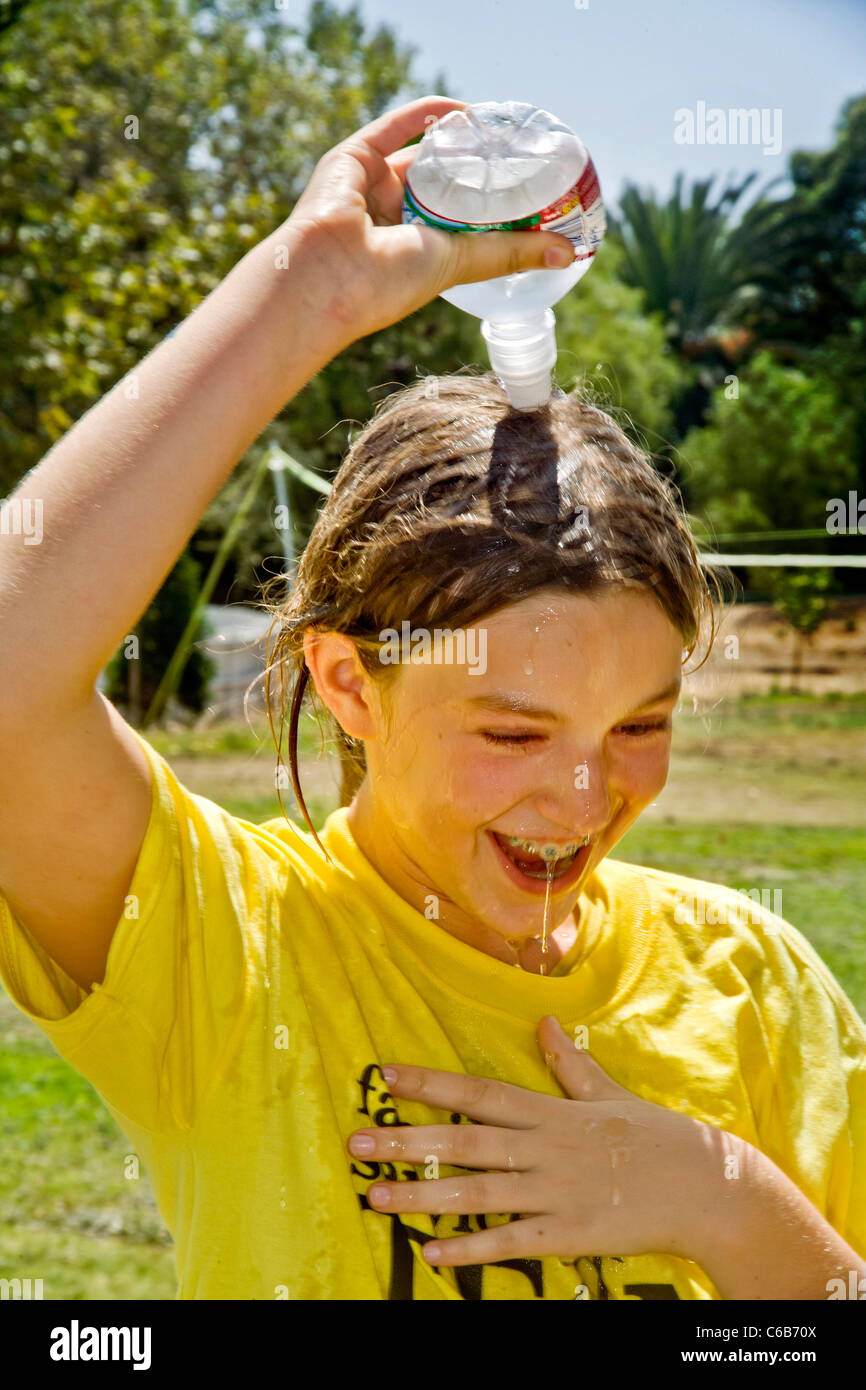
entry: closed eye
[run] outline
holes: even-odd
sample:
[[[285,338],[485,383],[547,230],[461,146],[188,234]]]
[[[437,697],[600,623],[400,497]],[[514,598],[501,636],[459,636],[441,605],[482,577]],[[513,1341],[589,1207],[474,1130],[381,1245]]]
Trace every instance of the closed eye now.
[[[489,743],[497,745],[523,746],[530,742],[539,740],[542,736],[535,734],[505,734],[488,731],[481,731],[483,737]]]
[[[670,717],[652,722],[630,723],[617,726],[615,732],[625,732],[628,736],[636,737],[669,729],[671,725]]]
[[[480,732],[485,741],[492,745],[517,747],[525,747],[530,743],[543,741],[543,735],[529,733],[515,734],[506,734],[485,730]],[[623,733],[630,737],[640,737],[668,730],[671,726],[671,718],[668,717],[654,721],[630,722],[615,727],[614,732]]]

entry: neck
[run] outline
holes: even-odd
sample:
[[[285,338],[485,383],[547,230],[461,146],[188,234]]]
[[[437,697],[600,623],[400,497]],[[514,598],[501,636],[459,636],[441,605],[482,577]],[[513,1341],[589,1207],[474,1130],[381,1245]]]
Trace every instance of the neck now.
[[[579,914],[577,906],[567,919],[548,933],[547,951],[543,953],[541,936],[507,937],[469,914],[443,892],[438,885],[427,882],[418,866],[404,853],[389,822],[375,813],[369,778],[365,778],[347,811],[347,823],[356,842],[367,860],[392,889],[418,912],[425,916],[430,896],[435,896],[438,903],[437,925],[454,937],[493,958],[531,973],[548,976],[556,965],[571,948],[577,938]]]

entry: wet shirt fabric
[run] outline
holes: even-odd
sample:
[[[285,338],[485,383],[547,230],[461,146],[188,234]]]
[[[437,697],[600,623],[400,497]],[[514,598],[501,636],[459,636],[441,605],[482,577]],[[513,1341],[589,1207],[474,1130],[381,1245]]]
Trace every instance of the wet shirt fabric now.
[[[739,1135],[768,1154],[861,1256],[866,1256],[866,1027],[829,971],[797,929],[730,889],[606,859],[580,897],[580,932],[572,949],[545,978],[502,964],[451,936],[391,890],[353,841],[344,808],[329,816],[322,837],[334,862],[329,866],[310,835],[281,819],[253,826],[182,786],[164,759],[141,738],[154,777],[150,819],[102,981],[86,993],[40,948],[0,895],[0,977],[13,1000],[103,1097],[151,1177],[163,1219],[174,1237],[181,1299],[715,1299],[720,1293],[697,1263],[660,1253],[613,1258],[597,1252],[433,1269],[419,1255],[426,1240],[503,1223],[511,1214],[472,1216],[380,1213],[367,1207],[365,1194],[375,1177],[424,1180],[424,1165],[368,1163],[347,1154],[347,1139],[360,1126],[471,1123],[467,1118],[390,1097],[380,1066],[392,1061],[484,1076],[561,1097],[535,1038],[540,1017],[551,1012],[613,1079],[636,1095]]]

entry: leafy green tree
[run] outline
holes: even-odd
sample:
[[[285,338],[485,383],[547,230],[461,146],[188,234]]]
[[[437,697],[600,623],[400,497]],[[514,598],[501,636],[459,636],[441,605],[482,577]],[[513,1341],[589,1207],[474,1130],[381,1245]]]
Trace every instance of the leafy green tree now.
[[[736,290],[746,281],[748,272],[734,228],[734,214],[757,176],[752,173],[738,183],[729,183],[713,195],[713,178],[696,182],[686,190],[682,173],[677,175],[670,198],[663,202],[653,191],[643,192],[633,185],[627,185],[620,201],[619,215],[611,221],[610,235],[623,247],[622,276],[626,283],[643,290],[647,309],[662,316],[671,344],[686,357],[702,357],[716,343]]]
[[[711,391],[738,363],[767,348],[778,358],[834,380],[840,399],[857,416],[856,458],[866,484],[866,117],[866,95],[847,101],[840,116],[832,149],[822,152],[796,151],[789,160],[788,180],[793,190],[780,198],[777,187],[784,179],[771,180],[746,207],[744,197],[756,179],[755,173],[712,194],[712,180],[697,181],[687,191],[680,174],[667,201],[628,185],[610,232],[625,248],[624,279],[645,291],[647,309],[662,314],[674,349],[695,364],[692,386],[676,402],[676,420],[679,431],[702,424]]]
[[[816,568],[796,571],[782,569],[770,571],[770,581],[774,596],[774,607],[792,628],[795,635],[795,648],[792,669],[791,691],[797,693],[799,689],[805,651],[829,611],[831,601],[829,596],[834,586],[832,571],[828,568]]]
[[[21,15],[29,0],[0,0],[0,33],[11,27]]]
[[[738,320],[760,340],[772,344],[775,353],[833,380],[840,399],[855,417],[859,486],[866,492],[866,94],[848,100],[840,114],[832,147],[823,152],[795,151],[789,160],[790,195],[774,202],[759,200],[743,218],[742,236],[745,246],[757,240],[773,249],[752,268],[753,293],[738,305]]]
[[[356,6],[344,14],[320,0],[311,6],[306,29],[288,24],[286,13],[251,0],[201,4],[164,0],[143,8],[117,5],[116,0],[57,0],[23,8],[3,34],[0,55],[0,494],[4,494],[85,411],[192,310],[244,253],[288,216],[321,153],[383,110],[410,83],[410,56],[384,27],[363,36]]]
[[[624,253],[616,243],[604,241],[591,267],[570,293],[555,307],[558,350],[557,376],[565,383],[579,376],[596,394],[601,406],[614,412],[625,410],[634,427],[653,449],[666,441],[672,426],[672,403],[688,381],[688,371],[667,341],[665,326],[660,314],[646,311],[643,292],[625,283],[622,277]]]
[[[714,192],[714,178],[697,181],[687,189],[682,174],[676,176],[671,195],[665,200],[627,184],[609,234],[623,249],[622,279],[628,284],[643,291],[646,310],[661,317],[670,344],[681,361],[689,365],[688,375],[674,402],[674,427],[679,439],[691,428],[702,424],[712,391],[751,348],[753,333],[737,325],[740,302],[749,297],[756,264],[773,252],[773,237],[742,237],[739,221],[746,196],[757,176],[754,172],[738,182],[729,182]]]
[[[776,363],[767,350],[756,355],[736,380],[715,391],[706,426],[689,432],[677,455],[688,503],[715,533],[825,527],[827,500],[855,484],[854,431],[851,412],[841,405],[832,381]]]
[[[758,199],[744,215],[740,235],[744,246],[757,239],[773,246],[773,254],[752,265],[750,280],[756,291],[742,307],[738,318],[764,337],[773,339],[780,348],[802,346],[810,349],[830,340],[844,340],[855,332],[862,346],[864,310],[866,306],[866,94],[847,101],[836,124],[834,144],[827,152],[795,151],[789,161],[790,195],[777,200]]]
[[[105,0],[56,0],[55,4],[20,9],[0,43],[0,496],[4,494],[87,409],[188,315],[246,251],[287,218],[321,154],[394,102],[431,89],[411,76],[412,55],[384,25],[367,33],[356,5],[346,10],[315,0],[302,23],[291,25],[286,12],[248,0],[161,0],[143,12]],[[422,372],[442,372],[479,357],[477,324],[440,299],[405,322],[351,346],[310,383],[270,427],[270,436],[326,474],[336,469],[352,426],[367,419],[379,397]],[[215,598],[252,596],[259,580],[248,569],[279,550],[270,503],[264,497]],[[249,457],[241,462],[192,539],[195,558],[207,563],[254,465]],[[313,520],[317,497],[300,487],[293,496],[301,530]]]

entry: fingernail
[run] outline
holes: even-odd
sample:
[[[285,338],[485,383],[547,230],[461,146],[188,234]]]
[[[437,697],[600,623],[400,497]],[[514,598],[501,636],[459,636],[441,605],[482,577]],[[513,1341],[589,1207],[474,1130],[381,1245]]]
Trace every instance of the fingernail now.
[[[432,1263],[436,1261],[441,1256],[441,1248],[437,1245],[428,1243],[423,1246],[423,1253],[426,1260]]]
[[[397,1073],[395,1069],[385,1065],[382,1069],[382,1074],[386,1082],[390,1084],[397,1080]]]
[[[545,265],[551,268],[565,268],[573,262],[574,258],[574,250],[561,246],[551,246],[545,251],[544,258]]]
[[[373,1137],[368,1135],[353,1135],[349,1141],[349,1147],[352,1152],[356,1154],[363,1154],[372,1152],[374,1148],[375,1144]]]
[[[387,1187],[380,1185],[376,1185],[371,1188],[368,1193],[368,1200],[372,1202],[376,1205],[386,1205],[390,1200],[390,1191]]]

